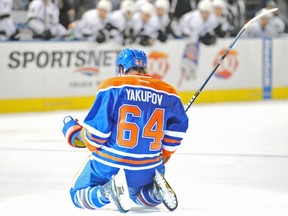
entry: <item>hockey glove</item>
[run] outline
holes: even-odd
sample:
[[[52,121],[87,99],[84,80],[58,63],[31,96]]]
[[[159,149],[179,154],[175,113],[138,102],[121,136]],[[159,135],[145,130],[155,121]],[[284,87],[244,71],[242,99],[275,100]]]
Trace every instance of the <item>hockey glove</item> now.
[[[157,38],[160,42],[164,42],[163,43],[167,41],[168,37],[168,34],[164,31],[166,30],[160,30],[159,29]]]
[[[214,45],[216,43],[217,37],[214,32],[210,33],[212,32],[208,33],[204,34],[206,35],[200,37],[199,40],[200,42],[208,46],[210,45]]]
[[[169,160],[171,156],[174,152],[171,152],[164,149],[162,149],[162,160],[165,165]]]
[[[106,35],[104,32],[105,31],[99,30],[98,35],[96,38],[96,42],[99,43],[103,43],[107,40]]]
[[[169,156],[165,158],[162,158],[163,163],[166,164],[169,160],[171,156]]]
[[[83,127],[79,124],[77,119],[75,120],[70,116],[66,116],[63,121],[64,125],[62,131],[62,132],[64,136],[67,140],[68,144],[72,146],[73,147],[78,147],[82,148],[86,146],[81,142],[77,136],[79,135],[82,128]]]
[[[154,41],[153,40],[150,36],[146,35],[141,35],[140,38],[139,44],[143,46],[151,46],[152,45]]]
[[[115,30],[119,31],[119,29],[111,24],[109,23],[107,23],[104,28],[108,31],[110,32],[111,30]]]
[[[221,24],[217,26],[214,30],[215,33],[218,37],[223,38],[226,36],[227,32],[228,31],[224,31],[222,28],[222,25]]]
[[[53,36],[51,32],[49,31],[51,30],[45,30],[42,35],[42,39],[47,40],[51,40],[49,39],[53,38]]]

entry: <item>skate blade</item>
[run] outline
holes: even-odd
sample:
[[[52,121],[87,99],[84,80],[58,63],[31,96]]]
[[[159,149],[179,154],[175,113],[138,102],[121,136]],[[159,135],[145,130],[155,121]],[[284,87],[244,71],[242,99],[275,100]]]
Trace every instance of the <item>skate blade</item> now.
[[[125,213],[129,211],[131,207],[130,197],[129,194],[127,182],[124,170],[122,169],[120,169],[118,173],[115,177],[115,185],[119,194],[118,201],[119,199],[119,206],[117,207],[120,207],[119,211],[123,213]]]
[[[155,172],[156,174],[154,179],[158,188],[158,190],[161,196],[162,201],[166,208],[170,211],[174,211],[178,206],[178,202],[177,197],[175,193],[163,176],[156,170]],[[168,189],[169,187],[169,191]]]

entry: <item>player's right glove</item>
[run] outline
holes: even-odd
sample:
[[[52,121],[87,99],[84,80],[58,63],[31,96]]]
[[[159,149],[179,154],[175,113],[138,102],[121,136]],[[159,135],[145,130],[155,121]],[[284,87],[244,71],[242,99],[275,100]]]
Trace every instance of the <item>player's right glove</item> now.
[[[79,124],[77,119],[74,120],[71,116],[66,116],[63,121],[64,125],[62,131],[62,132],[68,143],[70,145],[74,147],[82,148],[85,147],[84,143],[81,142],[78,137],[82,129],[82,126]]]
[[[171,152],[164,149],[162,149],[162,160],[165,165],[169,160],[171,156],[174,152]]]
[[[171,156],[169,156],[164,158],[163,156],[162,160],[165,165],[169,160]]]

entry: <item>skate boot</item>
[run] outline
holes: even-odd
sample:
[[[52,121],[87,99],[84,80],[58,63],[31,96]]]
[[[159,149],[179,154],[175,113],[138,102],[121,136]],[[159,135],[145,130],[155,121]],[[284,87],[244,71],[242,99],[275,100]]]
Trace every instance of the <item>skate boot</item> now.
[[[128,188],[126,179],[125,174],[123,169],[120,169],[118,173],[118,174],[112,176],[110,180],[104,185],[103,186],[103,192],[104,196],[108,198],[111,202],[113,200],[119,211],[119,212],[124,213],[128,212],[130,209],[130,200]]]
[[[162,202],[168,210],[172,211],[176,209],[178,205],[178,202],[177,197],[175,193],[166,180],[163,175],[158,172],[158,170],[155,170],[156,174],[154,178],[153,177],[154,187],[156,191],[156,195]]]

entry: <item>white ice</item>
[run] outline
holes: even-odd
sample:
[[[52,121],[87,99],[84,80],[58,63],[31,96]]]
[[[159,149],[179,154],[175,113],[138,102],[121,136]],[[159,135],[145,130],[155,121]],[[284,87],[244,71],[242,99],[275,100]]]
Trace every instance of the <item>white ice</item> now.
[[[193,105],[189,111],[190,125],[186,136],[181,146],[167,164],[167,179],[178,195],[179,207],[174,212],[170,212],[162,205],[154,209],[150,209],[134,206],[127,215],[140,214],[159,215],[226,216],[288,216],[288,101],[282,101],[264,101],[258,102]],[[78,209],[71,204],[69,193],[69,189],[74,175],[88,154],[87,150],[74,149],[66,144],[61,132],[63,117],[68,114],[78,118],[81,123],[88,110],[83,111],[62,111],[41,113],[13,114],[0,115],[0,216],[6,216],[15,215],[40,216],[65,215],[70,216],[103,215],[120,215],[113,204],[96,211]]]

